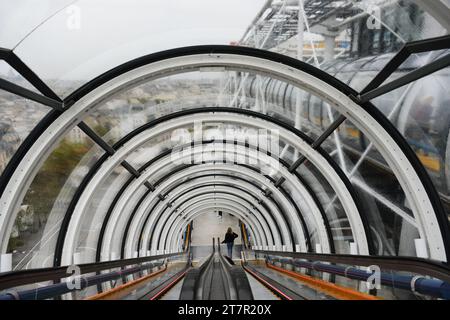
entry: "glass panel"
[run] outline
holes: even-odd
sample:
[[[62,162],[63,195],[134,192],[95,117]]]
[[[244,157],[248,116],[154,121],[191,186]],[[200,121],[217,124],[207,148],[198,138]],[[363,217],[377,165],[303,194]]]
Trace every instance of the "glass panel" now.
[[[84,120],[101,136],[112,145],[133,130],[151,121],[168,114],[186,109],[213,106],[219,103],[221,98],[221,81],[223,81],[223,73],[208,73],[192,72],[176,76],[166,77],[158,80],[143,84],[135,88],[126,91],[116,96],[103,105],[100,106],[89,116]]]
[[[143,2],[108,1],[104,0],[95,2],[80,0],[71,5],[68,0],[57,4],[47,0],[42,7],[37,8],[28,1],[22,6],[8,4],[3,12],[15,12],[1,17],[5,25],[3,37],[7,47],[17,44],[16,52],[31,68],[49,82],[57,93],[66,95],[79,81],[85,82],[120,64],[143,55],[171,48],[201,44],[236,44],[270,50],[301,59],[318,67],[326,68],[331,60],[350,57],[354,58],[378,55],[398,51],[405,42],[439,36],[447,33],[444,27],[413,0],[379,4],[370,0],[356,1],[327,1],[318,8],[314,1],[305,1],[304,8],[305,31],[302,38],[297,37],[299,11],[297,2],[250,0],[243,3],[237,0],[221,1],[192,0],[188,2],[179,0]],[[33,10],[33,19],[25,19],[28,23],[18,26],[19,16]],[[114,26],[125,18],[127,23],[119,29]],[[336,31],[323,33],[322,29]],[[87,43],[84,39],[95,39]],[[58,43],[56,50],[53,43]]]
[[[76,2],[73,0],[42,0],[38,2],[31,0],[23,0],[19,2],[3,1],[0,2],[0,47],[12,49],[24,39],[28,34],[33,32],[39,25],[56,13],[65,8],[71,3]],[[70,9],[65,12],[70,12]]]
[[[316,224],[314,219],[311,214],[311,209],[306,204],[304,197],[295,190],[293,186],[285,182],[282,187],[291,197],[299,209],[300,213],[304,220],[308,230],[312,248],[313,251],[316,251],[316,244],[320,244],[320,240]]]
[[[295,171],[300,177],[301,181],[311,188],[312,192],[316,197],[320,206],[324,209],[331,230],[332,238],[336,253],[349,253],[349,243],[353,241],[347,218],[344,210],[331,187],[324,177],[311,164],[306,161]],[[292,165],[300,156],[291,145],[287,145],[280,150],[283,150],[281,158],[285,161],[287,166]],[[312,222],[309,222],[311,230],[313,230],[314,234],[313,241],[317,241],[316,228]],[[309,209],[303,214],[306,216],[308,216]],[[307,217],[308,221],[313,221],[311,217]],[[304,202],[303,199],[301,202],[297,201],[297,204]],[[289,193],[294,197],[294,192]],[[313,243],[313,250],[315,250],[315,246]]]
[[[37,93],[39,93],[39,91],[32,85],[19,73],[6,62],[2,60],[0,60],[0,79],[3,79],[13,83],[24,88],[31,90]]]
[[[393,100],[397,103],[401,104],[396,114],[392,119],[396,127],[406,139],[426,169],[436,187],[441,194],[443,199],[448,202],[449,191],[448,156],[449,144],[448,146],[450,117],[449,110],[450,99],[448,99],[449,75],[450,69],[448,68],[419,80],[412,84],[403,88],[404,94],[400,96],[398,91],[387,94],[374,101],[375,105],[380,108],[383,108],[383,103],[388,100]]]
[[[45,116],[50,110],[50,108],[23,98],[19,96],[0,90],[0,175],[2,174],[9,161],[15,153],[23,141],[34,128]]]
[[[116,225],[115,226],[113,233],[115,236],[112,238],[110,258],[112,259],[115,255],[118,259],[120,256],[123,237],[127,223],[138,202],[142,197],[148,190],[146,186],[140,186],[137,190],[128,201],[124,209],[120,215]],[[109,223],[112,223],[111,219]]]
[[[53,266],[53,256],[60,225],[72,198],[82,180],[104,151],[97,146],[77,128],[71,130],[53,151],[38,172],[26,194],[15,222],[7,250],[13,254],[13,270],[48,267]]]
[[[354,241],[353,234],[349,224],[348,218],[339,199],[337,197],[335,192],[320,172],[308,162],[306,162],[296,170],[296,171],[311,188],[317,197],[321,205],[324,209],[331,231],[336,254],[346,254],[350,253],[350,243]]]
[[[375,249],[379,255],[396,255],[415,256],[414,239],[419,237],[416,223],[409,208],[405,195],[400,185],[387,164],[373,145],[368,149],[368,139],[355,127],[347,119],[342,126],[343,130],[340,130],[341,147],[336,147],[336,140],[328,138],[325,143],[327,150],[333,150],[331,154],[336,162],[347,175],[352,183],[363,207],[362,212],[367,218],[369,222]]]
[[[194,0],[190,1],[170,0],[158,0],[149,2],[110,0],[101,0],[94,3],[88,0],[78,0],[70,11],[63,10],[54,15],[32,33],[16,49],[17,54],[36,72],[48,80],[57,80],[51,87],[60,94],[66,93],[65,87],[72,87],[73,80],[87,81],[120,64],[143,55],[177,47],[204,44],[229,44],[239,40],[255,14],[264,4],[265,0],[251,0],[243,2],[238,0],[216,1]],[[127,22],[118,25],[118,21]]]
[[[105,216],[113,200],[117,193],[123,185],[132,175],[120,165],[112,172],[96,190],[95,194],[91,195],[91,199],[86,209],[89,214],[85,213],[78,232],[76,236],[76,243],[75,252],[79,254],[83,263],[88,263],[96,261],[97,244],[99,239],[99,234],[104,221]]]
[[[372,101],[394,124],[397,129],[402,133],[410,144],[427,170],[448,210],[449,197],[446,159],[448,130],[444,123],[448,123],[446,113],[446,103],[445,99],[448,75],[448,68],[431,75],[414,83],[400,88],[377,98]],[[411,71],[429,63],[448,53],[447,49],[434,52],[413,55],[401,65],[399,69],[388,78],[385,83],[395,80]],[[365,64],[361,71],[357,72],[351,79],[350,85],[358,90],[363,89],[382,67],[392,56],[386,55]],[[346,132],[347,145],[357,149],[361,146],[367,146],[371,143],[367,138],[359,136],[359,130],[347,121],[341,128],[341,133]],[[338,77],[345,77],[347,70],[353,70],[355,62],[351,62],[339,72]],[[370,150],[371,157],[379,159],[380,155],[374,150]]]

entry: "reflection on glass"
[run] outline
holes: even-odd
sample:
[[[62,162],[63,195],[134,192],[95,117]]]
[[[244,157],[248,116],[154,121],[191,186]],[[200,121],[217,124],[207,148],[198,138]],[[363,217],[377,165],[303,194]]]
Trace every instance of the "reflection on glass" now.
[[[78,253],[82,263],[96,262],[97,245],[99,238],[99,234],[106,214],[115,196],[123,185],[132,175],[120,165],[112,171],[109,176],[106,177],[96,190],[95,194],[91,195],[89,203],[86,208],[86,212],[90,214],[85,214],[83,218],[78,230],[75,242],[78,245],[74,248],[77,255]]]
[[[341,203],[336,194],[330,185],[320,172],[308,162],[306,162],[296,170],[303,180],[308,184],[315,194],[320,204],[324,210],[332,236],[332,240],[334,244],[335,252],[339,254],[346,254],[350,253],[350,246],[354,239],[352,231],[350,227],[349,220]]]
[[[95,162],[104,152],[90,141],[78,128],[73,128],[52,152],[38,172],[26,194],[17,217],[9,240],[8,249],[13,255],[13,270],[33,268],[48,267],[53,265],[53,256],[60,225],[75,192],[84,177]]]
[[[330,138],[325,141],[328,150],[333,150],[332,155],[336,162],[346,174],[353,185],[357,195],[361,200],[362,212],[369,221],[373,243],[379,255],[394,255],[415,256],[415,249],[411,245],[418,236],[417,225],[408,206],[406,197],[399,183],[382,157],[375,147],[371,145],[370,152],[366,152],[367,146],[364,141],[368,141],[362,132],[345,121],[343,125],[344,130],[339,131],[342,142],[341,147],[336,147],[335,140]]]
[[[50,110],[50,108],[12,94],[0,90],[0,175],[2,174],[9,161],[15,153],[23,141],[34,128],[45,116]]]
[[[445,28],[422,6],[411,0],[378,3],[371,0],[353,1],[328,1],[319,11],[315,1],[306,1],[300,11],[297,1],[277,1],[253,0],[242,3],[237,0],[213,1],[198,0],[189,2],[178,0],[127,3],[119,0],[94,2],[84,0],[66,1],[56,4],[48,0],[37,8],[26,2],[26,6],[6,5],[1,11],[6,17],[0,16],[4,33],[3,42],[0,46],[11,48],[16,45],[16,53],[60,95],[65,96],[79,86],[76,81],[85,82],[120,64],[147,54],[177,47],[202,44],[231,44],[266,49],[301,59],[317,67],[325,66],[329,61],[349,57],[363,57],[398,51],[405,42],[447,34]],[[20,24],[13,18],[20,12],[31,12],[33,17]],[[128,21],[118,30],[117,21]],[[300,16],[304,22],[303,28],[298,26]],[[299,30],[304,30],[302,37],[298,37]],[[59,44],[55,49],[54,42]]]

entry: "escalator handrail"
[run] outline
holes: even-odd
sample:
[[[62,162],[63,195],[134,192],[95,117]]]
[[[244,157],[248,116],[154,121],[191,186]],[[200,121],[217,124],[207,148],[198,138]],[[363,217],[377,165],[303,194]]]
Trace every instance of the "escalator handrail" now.
[[[206,278],[206,274],[210,271],[213,265],[214,261],[215,252],[213,252],[207,260],[203,263],[199,269],[199,272],[196,281],[194,289],[194,295],[196,300],[200,300],[203,295],[204,283]]]
[[[230,299],[231,300],[237,300],[239,299],[238,294],[238,292],[234,275],[231,271],[233,270],[233,266],[224,258],[223,254],[219,253],[219,258],[221,262],[222,270],[227,282],[228,282],[228,291]]]
[[[240,266],[233,265],[220,253],[220,257],[222,261],[223,265],[227,270],[232,282],[230,285],[230,295],[232,290],[234,290],[236,294],[237,300],[253,300],[253,295],[250,284],[243,268],[239,267]]]
[[[190,270],[186,273],[185,278],[188,281],[184,281],[180,293],[180,297],[183,297],[183,300],[191,300],[195,299],[199,279],[201,275],[209,265],[214,254],[214,251],[201,265],[200,267]]]

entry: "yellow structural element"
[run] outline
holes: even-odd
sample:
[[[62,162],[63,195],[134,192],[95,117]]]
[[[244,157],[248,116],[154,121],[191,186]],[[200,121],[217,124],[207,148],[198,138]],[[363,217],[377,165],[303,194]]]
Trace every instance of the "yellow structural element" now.
[[[191,230],[191,224],[188,224],[187,229],[185,243],[185,250],[187,250],[189,243],[190,234]]]
[[[427,168],[433,171],[439,172],[441,168],[440,162],[438,157],[427,155],[421,152],[418,152],[416,153],[422,164]]]
[[[349,136],[355,138],[360,138],[360,131],[358,129],[350,127],[346,127],[346,131]]]

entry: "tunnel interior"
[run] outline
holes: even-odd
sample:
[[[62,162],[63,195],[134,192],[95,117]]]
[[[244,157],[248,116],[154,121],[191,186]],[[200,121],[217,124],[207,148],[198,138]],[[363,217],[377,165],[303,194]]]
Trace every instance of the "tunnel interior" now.
[[[105,63],[71,90],[62,91],[57,83],[43,81],[38,75],[39,68],[24,51],[36,41],[33,33],[21,45],[0,47],[0,60],[15,76],[14,81],[0,74],[0,88],[5,109],[14,110],[15,99],[26,99],[31,129],[20,139],[6,125],[3,140],[15,145],[7,154],[0,172],[0,239],[3,279],[13,282],[15,290],[34,290],[45,280],[57,287],[55,278],[21,282],[12,278],[17,275],[80,265],[97,277],[124,267],[125,261],[139,270],[120,277],[119,282],[106,281],[61,296],[67,299],[87,298],[150,275],[163,265],[175,279],[185,277],[183,288],[193,276],[183,265],[200,266],[199,270],[221,270],[220,264],[228,265],[229,274],[240,274],[233,261],[263,260],[277,268],[288,263],[295,271],[308,270],[305,275],[343,286],[351,286],[367,295],[410,298],[412,293],[396,294],[389,284],[375,292],[362,289],[359,283],[348,279],[346,266],[344,275],[326,270],[328,262],[337,268],[347,265],[367,266],[371,257],[387,272],[406,271],[416,282],[420,263],[428,265],[432,276],[443,275],[448,280],[448,257],[450,253],[450,234],[448,214],[448,147],[449,127],[448,97],[450,40],[448,35],[408,40],[399,50],[361,58],[333,59],[317,65],[248,42],[237,45],[190,45],[158,51],[142,51],[114,61],[103,56]],[[226,244],[221,245],[230,226],[237,235],[231,261],[225,262]],[[323,271],[307,267],[311,261],[324,261]],[[412,261],[413,269],[396,270],[403,260]],[[152,288],[142,296],[159,297],[162,293]],[[213,281],[216,274],[197,276],[200,281]],[[237,293],[230,288],[222,298],[237,298]],[[88,64],[73,69],[74,74],[100,58],[96,56]],[[249,269],[256,279],[267,277]],[[212,289],[202,295],[212,297],[217,293]],[[11,285],[5,284],[0,291],[10,289]],[[19,120],[10,127],[21,127]]]

